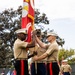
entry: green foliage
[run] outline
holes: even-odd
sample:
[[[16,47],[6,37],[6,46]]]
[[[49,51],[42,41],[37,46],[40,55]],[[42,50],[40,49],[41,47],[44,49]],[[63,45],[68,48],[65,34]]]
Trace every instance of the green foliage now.
[[[0,61],[1,59],[0,64],[1,64],[0,67],[4,67],[2,66],[7,67],[9,65],[11,65],[10,59],[13,57],[13,50],[12,52],[13,48],[13,45],[15,38],[16,40],[15,32],[14,34],[15,30],[16,30],[20,28],[21,28],[21,24],[22,12],[22,6],[19,6],[17,10],[13,10],[11,7],[11,9],[7,9],[1,12],[0,15]],[[40,15],[40,12],[36,10],[35,11],[35,24],[39,25],[38,24],[40,23],[49,24],[49,21],[47,17],[46,18],[46,14],[44,14],[44,13]]]
[[[59,61],[62,61],[60,60],[65,59],[75,54],[74,49],[66,50],[63,48],[61,50],[60,48],[59,57]],[[71,59],[73,60],[69,60],[72,61],[74,62],[75,59]]]
[[[7,9],[1,12],[0,15],[0,61],[1,59],[0,64],[1,64],[0,67],[7,67],[11,65],[12,65],[10,61],[12,57],[13,59],[13,45],[15,38],[16,40],[15,32],[14,34],[15,30],[16,30],[20,28],[21,28],[21,24],[22,12],[22,6],[19,6],[17,10],[13,10],[11,7],[11,9]],[[41,14],[37,8],[35,11],[35,19],[34,17],[35,21],[36,26],[37,25],[41,23],[43,23],[45,25],[49,24],[49,21],[45,13]],[[46,36],[47,30],[44,32],[43,38],[44,37]],[[46,39],[46,38],[44,38],[43,41],[44,43]],[[62,43],[63,42],[59,43],[61,42],[57,42],[61,45]],[[62,56],[61,54],[60,56]]]
[[[65,42],[64,39],[63,39],[58,36],[57,35],[57,40],[56,40],[58,44],[59,44],[62,48]]]
[[[49,22],[48,18],[47,18],[45,13],[44,12],[41,16],[39,10],[37,8],[35,11],[35,22],[38,26],[39,23],[49,24]]]

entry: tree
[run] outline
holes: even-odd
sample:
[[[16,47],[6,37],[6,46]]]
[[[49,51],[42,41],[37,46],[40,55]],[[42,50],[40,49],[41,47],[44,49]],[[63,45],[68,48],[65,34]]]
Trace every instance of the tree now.
[[[66,59],[71,56],[75,54],[74,49],[66,50],[63,48],[61,50],[60,48],[59,57],[59,61],[63,61],[61,60]]]
[[[15,30],[16,30],[20,28],[21,28],[21,24],[22,10],[22,6],[19,6],[17,10],[13,10],[11,7],[11,9],[7,9],[1,12],[0,15],[0,60],[3,60],[1,61],[0,62],[1,65],[0,66],[1,67],[5,65],[5,68],[6,66],[7,68],[8,64],[12,64],[8,61],[13,57],[13,45],[15,38],[16,40],[15,32],[14,34]],[[37,24],[42,23],[43,23],[47,25],[48,23],[49,25],[49,21],[48,18],[47,18],[45,13],[44,13],[40,15],[40,12],[37,10],[39,9],[35,10],[35,24],[39,25]]]
[[[38,24],[40,23],[49,24],[49,22],[48,18],[47,18],[45,13],[44,12],[41,16],[39,10],[37,8],[35,11],[35,23]]]
[[[0,65],[1,63],[0,67],[3,67],[5,64],[5,67],[8,67],[8,65],[11,65],[10,60],[12,57],[13,59],[13,45],[15,38],[16,40],[15,32],[14,34],[15,30],[16,30],[20,28],[21,28],[21,24],[22,10],[22,6],[19,6],[17,10],[13,10],[12,8],[8,9],[5,10],[0,13],[0,60],[3,60],[1,61],[0,61]],[[35,23],[37,26],[41,23],[45,24],[43,25],[48,25],[49,23],[49,21],[45,13],[43,13],[41,14],[37,8],[35,11],[35,16],[34,20],[35,18]],[[44,39],[43,42],[46,42],[46,38],[44,38],[47,34],[47,30],[46,30],[42,33],[44,33],[43,36]],[[61,45],[65,44],[63,43],[62,42],[62,38],[60,42],[60,38],[58,42],[60,46]],[[43,29],[42,27],[41,29]]]

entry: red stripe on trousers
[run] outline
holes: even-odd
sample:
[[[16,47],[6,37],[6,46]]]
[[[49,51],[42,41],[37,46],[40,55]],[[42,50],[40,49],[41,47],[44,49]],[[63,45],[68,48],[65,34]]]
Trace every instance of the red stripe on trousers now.
[[[50,75],[53,75],[52,68],[52,63],[50,63],[49,66],[50,71]]]
[[[24,75],[24,60],[21,60],[21,75]]]

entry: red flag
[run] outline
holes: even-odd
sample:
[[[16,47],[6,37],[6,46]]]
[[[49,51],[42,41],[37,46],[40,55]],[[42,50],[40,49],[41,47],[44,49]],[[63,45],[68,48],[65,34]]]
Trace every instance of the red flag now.
[[[10,74],[12,75],[16,75],[16,70],[12,70],[14,71]]]
[[[29,42],[31,42],[31,33],[33,29],[34,21],[34,0],[23,0],[23,4],[22,15],[22,23],[21,28],[27,28],[28,33],[28,37],[26,41]]]

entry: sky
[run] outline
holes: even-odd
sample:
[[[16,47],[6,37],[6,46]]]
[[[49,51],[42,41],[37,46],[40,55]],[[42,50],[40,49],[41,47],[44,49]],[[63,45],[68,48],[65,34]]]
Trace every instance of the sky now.
[[[56,33],[57,31],[57,34],[65,40],[65,44],[64,44],[63,48],[68,49],[72,49],[70,48],[75,49],[75,43],[74,45],[75,41],[75,0],[36,0],[34,1],[35,3],[35,8],[40,9],[38,10],[42,13],[45,13],[48,18],[48,19],[50,22],[50,24],[49,25],[45,25],[45,28],[50,28],[52,30],[53,28]],[[23,0],[0,0],[0,12],[6,9],[8,9],[12,8],[16,10],[18,7],[18,6],[23,5]]]

